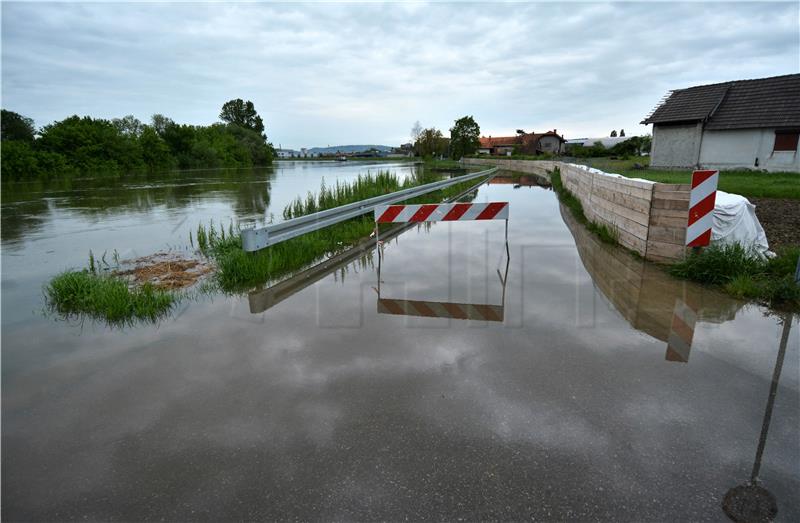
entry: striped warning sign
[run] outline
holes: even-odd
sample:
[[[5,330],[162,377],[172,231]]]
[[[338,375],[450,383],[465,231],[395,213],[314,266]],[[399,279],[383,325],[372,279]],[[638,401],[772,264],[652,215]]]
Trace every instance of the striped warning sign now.
[[[429,222],[440,221],[455,221],[509,219],[509,207],[508,202],[490,202],[488,203],[453,203],[410,205],[393,205],[375,206],[375,223]]]
[[[405,300],[379,298],[377,304],[377,312],[385,314],[427,317],[462,319],[502,322],[504,317],[504,306],[475,304]]]
[[[719,176],[719,171],[713,170],[699,170],[692,173],[692,186],[690,197],[689,215],[686,238],[686,245],[692,247],[706,246],[710,244],[712,227],[712,217],[715,204],[716,193]]]
[[[680,298],[676,298],[668,340],[667,349],[665,358],[667,361],[688,362],[690,352],[697,318],[697,312]]]

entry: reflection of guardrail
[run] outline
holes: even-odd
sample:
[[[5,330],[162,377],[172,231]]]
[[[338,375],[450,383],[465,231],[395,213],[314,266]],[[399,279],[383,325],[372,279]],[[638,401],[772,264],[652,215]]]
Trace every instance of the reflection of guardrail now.
[[[386,205],[411,199],[467,181],[492,175],[497,171],[496,167],[490,169],[435,182],[363,200],[349,204],[273,224],[260,228],[244,229],[241,233],[243,251],[256,251],[292,238],[369,213],[374,212],[375,207],[379,205]]]

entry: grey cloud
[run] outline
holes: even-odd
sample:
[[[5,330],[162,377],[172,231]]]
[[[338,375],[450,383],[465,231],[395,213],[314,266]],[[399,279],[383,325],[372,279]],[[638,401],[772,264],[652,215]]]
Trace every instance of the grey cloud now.
[[[520,127],[537,130],[554,127],[572,137],[598,135],[623,126],[630,134],[648,130],[637,124],[668,89],[727,80],[798,72],[800,51],[797,3],[743,3],[508,4],[502,9],[487,9],[488,4],[375,5],[371,4],[3,4],[3,106],[33,117],[39,126],[75,113],[111,118],[131,113],[144,120],[157,111],[193,124],[215,121],[220,104],[233,96],[252,99],[268,124],[268,134],[274,142],[293,147],[351,142],[396,144],[406,139],[414,119],[446,130],[462,114],[473,114],[487,135],[505,133]]]

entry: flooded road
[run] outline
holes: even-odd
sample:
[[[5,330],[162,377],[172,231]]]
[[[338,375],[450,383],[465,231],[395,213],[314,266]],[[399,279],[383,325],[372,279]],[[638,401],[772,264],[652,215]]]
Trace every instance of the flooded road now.
[[[88,250],[119,249],[110,238],[143,255],[168,246],[184,249],[188,233],[198,222],[279,212],[294,195],[318,188],[322,170],[295,186],[278,172],[242,181],[227,179],[205,191],[202,180],[168,189],[133,187],[108,191],[121,201],[114,209],[49,193],[3,204],[2,507],[6,519],[324,519],[482,519],[727,520],[721,506],[728,491],[749,481],[761,440],[758,482],[776,499],[779,522],[800,519],[800,327],[763,309],[669,277],[656,268],[602,244],[571,219],[549,189],[497,183],[481,187],[474,201],[509,201],[511,216],[506,247],[503,222],[442,223],[411,228],[384,243],[380,264],[374,252],[320,270],[312,280],[287,285],[278,300],[267,291],[186,302],[165,322],[118,331],[88,321],[79,326],[41,315],[41,284],[59,269],[84,264]]]

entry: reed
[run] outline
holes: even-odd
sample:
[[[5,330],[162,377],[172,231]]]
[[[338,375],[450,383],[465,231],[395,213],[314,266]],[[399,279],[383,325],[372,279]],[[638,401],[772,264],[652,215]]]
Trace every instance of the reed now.
[[[143,320],[156,321],[168,314],[178,299],[175,294],[158,290],[147,284],[135,289],[130,289],[125,281],[110,275],[93,273],[88,270],[81,271],[68,271],[55,276],[44,289],[48,309],[66,316],[79,316],[86,315],[94,319],[104,320],[112,326],[129,325],[135,320]]]

